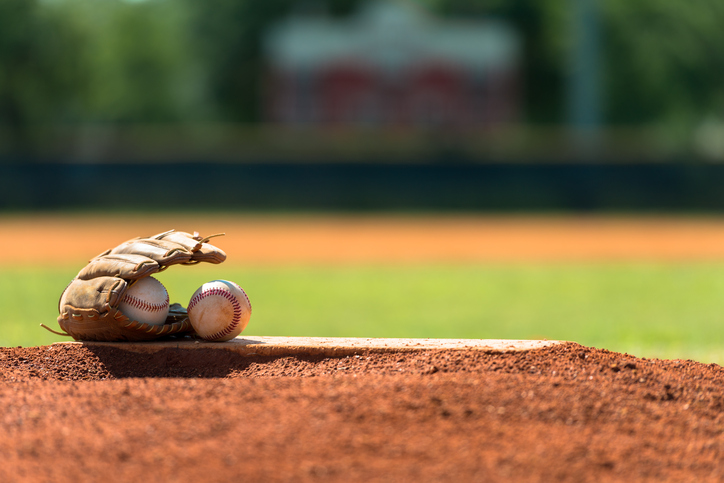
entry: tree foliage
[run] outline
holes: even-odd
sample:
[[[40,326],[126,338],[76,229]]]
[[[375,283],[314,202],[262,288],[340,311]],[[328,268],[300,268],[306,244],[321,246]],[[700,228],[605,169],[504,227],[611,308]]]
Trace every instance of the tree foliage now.
[[[654,0],[642,2],[628,2],[624,0],[609,0],[604,4],[605,32],[605,54],[608,118],[617,123],[642,123],[656,121],[684,123],[698,122],[703,116],[724,115],[724,59],[720,48],[724,43],[724,31],[721,27],[724,16],[724,2],[717,0],[698,0],[687,4],[673,0]]]
[[[260,120],[260,99],[265,77],[261,36],[272,23],[302,8],[299,1],[289,0],[0,0],[0,125],[23,126],[41,123],[112,122],[116,123],[205,121],[252,122]],[[603,103],[607,124],[642,124],[658,122],[696,123],[707,116],[724,112],[724,57],[718,51],[724,43],[724,1],[706,0],[684,3],[673,0],[599,0],[602,41]],[[524,55],[522,68],[525,121],[535,123],[565,123],[564,102],[572,34],[571,0],[417,0],[433,12],[448,18],[501,18],[510,22],[522,34]],[[362,0],[322,0],[312,4],[334,15],[346,15],[355,10]]]
[[[74,50],[78,43],[79,39],[73,26],[58,19],[37,0],[2,0],[0,7],[0,123],[17,125],[48,120],[56,109],[63,110],[67,107],[66,99],[73,96],[75,87],[72,70],[76,67],[73,57],[64,58],[64,52]]]

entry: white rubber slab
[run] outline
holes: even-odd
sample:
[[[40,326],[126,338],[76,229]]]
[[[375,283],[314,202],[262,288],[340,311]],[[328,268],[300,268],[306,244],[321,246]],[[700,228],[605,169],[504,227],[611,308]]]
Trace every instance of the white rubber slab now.
[[[562,343],[562,341],[540,340],[470,339],[417,339],[373,338],[334,338],[312,337],[281,337],[241,336],[227,342],[211,342],[192,340],[140,342],[65,342],[57,344],[82,344],[90,346],[110,346],[134,352],[150,353],[165,349],[179,349],[186,350],[203,349],[228,350],[247,356],[323,355],[332,356],[340,356],[371,352],[407,352],[431,350],[469,350],[491,352],[523,351],[543,348]]]

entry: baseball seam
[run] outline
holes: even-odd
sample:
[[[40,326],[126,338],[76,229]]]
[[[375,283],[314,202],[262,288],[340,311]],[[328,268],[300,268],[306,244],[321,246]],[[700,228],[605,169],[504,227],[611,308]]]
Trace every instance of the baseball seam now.
[[[132,295],[126,294],[121,302],[127,304],[134,308],[146,311],[153,312],[157,312],[165,310],[169,307],[170,299],[167,293],[165,301],[159,304],[155,304],[147,302],[137,298]]]
[[[241,291],[241,292],[244,296],[248,306],[249,306],[250,313],[252,312],[252,308],[251,303],[246,292],[243,290],[244,289],[234,282],[229,282],[231,283]]]
[[[229,291],[222,288],[213,288],[204,290],[192,298],[186,311],[191,311],[197,303],[209,296],[219,295],[226,299],[232,304],[233,310],[232,322],[225,328],[215,333],[205,337],[208,340],[215,340],[231,333],[239,324],[241,316],[241,306],[238,301]]]

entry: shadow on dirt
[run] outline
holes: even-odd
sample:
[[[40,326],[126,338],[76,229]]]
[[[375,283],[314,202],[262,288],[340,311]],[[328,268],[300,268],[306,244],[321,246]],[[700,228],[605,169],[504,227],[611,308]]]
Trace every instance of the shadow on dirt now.
[[[114,378],[146,378],[150,377],[161,378],[222,378],[248,371],[253,366],[275,365],[281,359],[286,359],[290,357],[266,356],[245,356],[228,350],[200,349],[165,348],[153,353],[135,352],[114,347],[88,345],[86,349],[98,359],[99,369],[107,371]],[[298,357],[294,355],[294,360],[315,363],[329,357],[313,356]]]

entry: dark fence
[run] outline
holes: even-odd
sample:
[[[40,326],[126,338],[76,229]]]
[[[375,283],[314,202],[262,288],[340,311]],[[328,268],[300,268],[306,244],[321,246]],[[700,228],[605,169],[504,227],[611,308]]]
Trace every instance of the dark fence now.
[[[457,210],[594,211],[614,210],[629,211],[714,211],[724,209],[724,165],[680,162],[625,164],[599,162],[586,164],[564,163],[473,163],[452,159],[437,163],[419,164],[377,161],[373,163],[215,162],[84,163],[7,159],[0,161],[0,210],[92,209],[97,210],[145,209],[300,210]]]

